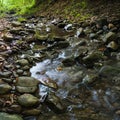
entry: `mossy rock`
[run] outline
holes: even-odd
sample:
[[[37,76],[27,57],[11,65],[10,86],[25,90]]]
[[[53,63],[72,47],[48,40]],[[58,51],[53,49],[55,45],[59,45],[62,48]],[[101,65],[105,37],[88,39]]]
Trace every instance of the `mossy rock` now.
[[[0,120],[24,120],[18,115],[12,115],[5,113],[1,112],[0,115]]]

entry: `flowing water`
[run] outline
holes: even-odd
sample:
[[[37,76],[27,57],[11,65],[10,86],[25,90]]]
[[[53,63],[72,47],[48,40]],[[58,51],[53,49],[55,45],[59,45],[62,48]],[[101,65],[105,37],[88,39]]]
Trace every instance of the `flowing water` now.
[[[58,97],[60,97],[62,101],[66,104],[67,108],[66,112],[61,114],[56,114],[54,113],[50,110],[43,114],[42,115],[42,116],[37,119],[40,120],[51,120],[64,120],[62,119],[69,120],[120,120],[119,114],[120,104],[120,95],[119,90],[120,90],[118,85],[114,85],[112,81],[111,83],[111,78],[113,78],[113,76],[109,75],[106,77],[98,78],[98,81],[94,83],[96,84],[89,85],[83,82],[85,78],[86,75],[93,74],[98,74],[100,69],[99,67],[93,68],[91,69],[84,66],[78,63],[65,67],[62,62],[65,59],[71,57],[76,57],[79,53],[79,43],[80,39],[74,36],[75,37],[68,37],[67,41],[69,41],[70,45],[70,46],[64,49],[55,49],[55,51],[53,55],[53,51],[47,51],[48,57],[43,60],[44,61],[38,62],[32,67],[30,71],[32,77],[39,79],[46,77],[48,77],[53,80],[58,84],[59,88],[55,93]],[[48,87],[41,84],[40,86],[39,84],[39,92],[40,96],[44,96],[48,94],[52,90]],[[59,29],[54,30],[54,34],[55,32],[59,35],[63,35],[62,36],[66,35],[65,33],[61,33]],[[107,63],[114,67],[114,62],[112,60],[109,64],[109,62]],[[115,66],[119,68],[118,66],[120,61],[117,61],[118,64],[115,64]],[[117,75],[115,79],[119,79],[120,74]],[[44,100],[46,98],[42,98],[44,102]],[[33,120],[35,119],[31,119],[29,120]],[[56,32],[59,31],[60,33]]]

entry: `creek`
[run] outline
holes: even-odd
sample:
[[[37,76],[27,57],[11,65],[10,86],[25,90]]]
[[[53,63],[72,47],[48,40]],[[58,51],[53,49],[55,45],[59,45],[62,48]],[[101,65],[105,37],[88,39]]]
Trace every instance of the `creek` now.
[[[1,46],[8,45],[7,49],[12,51],[13,54],[9,53],[5,53],[1,52],[1,63],[4,58],[6,61],[5,66],[1,72],[1,79],[7,75],[6,71],[10,71],[12,66],[8,66],[8,62],[13,64],[12,69],[14,72],[10,74],[12,79],[17,78],[15,86],[13,81],[8,83],[12,86],[14,86],[17,88],[10,90],[17,96],[23,96],[20,94],[27,93],[31,94],[35,96],[39,99],[39,105],[33,106],[34,110],[40,110],[40,113],[33,115],[30,111],[28,112],[26,107],[23,103],[19,102],[20,106],[22,106],[22,110],[18,111],[19,114],[22,114],[25,120],[67,120],[120,120],[120,87],[119,89],[120,81],[120,44],[118,35],[120,30],[114,32],[114,28],[119,24],[115,24],[113,28],[109,28],[109,24],[113,24],[108,21],[102,24],[100,28],[98,26],[99,22],[95,22],[92,26],[89,22],[84,22],[80,24],[70,24],[69,21],[56,19],[52,20],[48,20],[45,18],[28,18],[28,20],[20,23],[15,21],[12,17],[12,23],[13,27],[8,30],[14,36],[10,36],[9,33],[2,38],[7,41],[5,43],[1,42]],[[21,80],[21,76],[34,78],[39,81],[38,87],[38,91],[36,93],[30,90],[26,92],[26,88],[23,90],[24,87],[35,87],[33,83],[25,82],[25,85],[18,82]],[[7,59],[4,54],[10,54]],[[30,106],[31,111],[32,107],[29,105],[28,110]],[[7,105],[5,110],[7,112]],[[9,41],[12,39],[12,42]],[[0,109],[2,111],[4,109]]]

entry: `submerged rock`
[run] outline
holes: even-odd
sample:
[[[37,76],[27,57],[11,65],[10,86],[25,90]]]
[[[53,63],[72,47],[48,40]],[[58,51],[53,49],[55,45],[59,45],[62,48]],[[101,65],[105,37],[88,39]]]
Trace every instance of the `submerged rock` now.
[[[83,78],[82,83],[87,84],[91,84],[95,82],[98,78],[98,75],[94,74],[91,74],[87,75]]]
[[[23,106],[28,107],[30,107],[38,104],[39,103],[39,99],[36,97],[30,94],[24,94],[18,97],[18,103]]]
[[[45,102],[48,107],[56,113],[61,113],[65,112],[66,109],[64,104],[63,103],[61,99],[52,92],[50,93],[49,93],[48,97]]]
[[[67,67],[75,65],[76,62],[75,62],[74,58],[70,57],[65,59],[62,61],[62,62],[65,67]]]
[[[109,76],[107,77],[111,76],[114,76],[119,74],[120,72],[120,66],[116,67],[108,65],[106,65],[102,67],[99,71],[99,75],[104,76]]]
[[[58,86],[56,82],[48,77],[42,77],[44,78],[40,78],[39,81],[44,85],[54,89],[58,89]]]
[[[94,63],[104,58],[103,57],[103,56],[101,52],[95,51],[91,51],[93,52],[89,52],[86,56],[82,58],[84,64],[88,67],[93,67]]]

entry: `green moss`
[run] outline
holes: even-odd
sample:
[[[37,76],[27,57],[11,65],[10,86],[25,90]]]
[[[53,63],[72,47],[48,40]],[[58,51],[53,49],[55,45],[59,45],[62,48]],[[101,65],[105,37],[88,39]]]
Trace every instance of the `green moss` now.
[[[13,11],[17,13],[15,14],[23,14],[30,10],[30,9],[34,4],[34,0],[0,0],[0,11],[3,11],[4,13],[6,12]]]
[[[19,22],[23,22],[27,20],[23,17],[19,17],[18,20]]]

